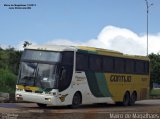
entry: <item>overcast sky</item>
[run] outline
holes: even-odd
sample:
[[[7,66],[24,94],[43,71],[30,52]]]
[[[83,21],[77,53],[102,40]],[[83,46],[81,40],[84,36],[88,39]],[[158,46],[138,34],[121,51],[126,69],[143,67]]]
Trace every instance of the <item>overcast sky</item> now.
[[[146,5],[145,0],[0,0],[0,46],[2,47],[13,46],[20,49],[24,41],[29,41],[35,44],[56,44],[79,45],[84,45],[91,46],[108,49],[120,51],[127,54],[146,55]],[[150,7],[149,12],[149,53],[153,52],[156,53],[160,51],[160,0],[148,0],[149,4],[153,3],[154,5]],[[32,4],[37,5],[32,7],[32,9],[9,9],[5,4],[11,5],[12,4]]]

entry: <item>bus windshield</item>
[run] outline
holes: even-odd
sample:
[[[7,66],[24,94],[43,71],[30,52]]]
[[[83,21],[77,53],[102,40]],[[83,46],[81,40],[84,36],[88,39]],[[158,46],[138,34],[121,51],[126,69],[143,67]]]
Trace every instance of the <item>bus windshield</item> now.
[[[57,73],[57,66],[59,65],[51,64],[36,63],[26,62],[21,62],[20,73],[18,84],[21,84],[27,86],[36,86],[44,88],[57,88],[58,73],[57,75],[56,71]]]
[[[43,88],[57,88],[58,86],[59,72],[58,74],[59,65],[61,57],[61,53],[59,52],[44,51],[36,50],[25,50],[23,53],[21,60],[19,76],[18,84],[26,86],[35,86]]]

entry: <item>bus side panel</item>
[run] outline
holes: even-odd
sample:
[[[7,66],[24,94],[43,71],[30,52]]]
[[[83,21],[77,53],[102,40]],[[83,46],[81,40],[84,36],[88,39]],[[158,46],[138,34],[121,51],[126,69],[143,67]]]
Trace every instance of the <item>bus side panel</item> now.
[[[137,94],[137,100],[147,99],[148,97],[149,91],[148,93],[149,89],[149,76],[143,75],[136,75],[122,74],[118,74],[106,73],[105,76],[108,83],[109,90],[112,95],[112,99],[116,102],[123,101],[123,97],[126,91],[129,91],[130,95],[135,91]],[[127,79],[122,79],[122,77],[126,77],[129,76],[131,77],[131,80],[129,81],[125,80]],[[110,78],[113,76],[117,77],[113,79]]]
[[[87,74],[86,75],[88,83],[90,90],[95,97],[110,97],[111,95],[108,89],[107,81],[106,81],[104,73],[97,73],[89,71],[85,73]]]

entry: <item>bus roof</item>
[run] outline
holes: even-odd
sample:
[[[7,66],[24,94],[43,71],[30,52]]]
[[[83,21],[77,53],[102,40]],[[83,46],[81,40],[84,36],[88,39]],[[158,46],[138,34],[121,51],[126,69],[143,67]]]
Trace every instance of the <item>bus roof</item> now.
[[[55,51],[74,51],[77,49],[73,46],[61,45],[30,45],[25,48],[26,49],[31,49],[38,50],[42,50]]]
[[[75,46],[59,45],[30,45],[28,46],[24,49],[29,49],[42,50],[57,51],[73,51],[82,50],[87,52],[91,52],[95,54],[102,55],[107,55],[115,57],[121,57],[135,59],[145,60],[149,60],[150,59],[146,56],[132,55],[124,54],[120,52],[106,49],[92,47],[86,46]]]
[[[145,60],[149,60],[149,57],[147,56],[133,55],[124,54],[120,52],[112,50],[105,49],[92,47],[84,46],[78,46],[79,49],[84,50],[95,52],[96,54],[103,55],[107,55],[111,56],[115,57],[113,56],[118,57],[123,57],[121,58],[125,57],[124,58],[136,59]]]

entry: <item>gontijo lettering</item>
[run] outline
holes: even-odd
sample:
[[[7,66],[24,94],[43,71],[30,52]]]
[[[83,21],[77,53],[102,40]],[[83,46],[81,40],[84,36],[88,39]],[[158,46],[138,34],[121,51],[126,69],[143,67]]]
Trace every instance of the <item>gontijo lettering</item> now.
[[[117,75],[111,75],[110,77],[110,81],[113,82],[131,82],[132,78],[131,76]]]

